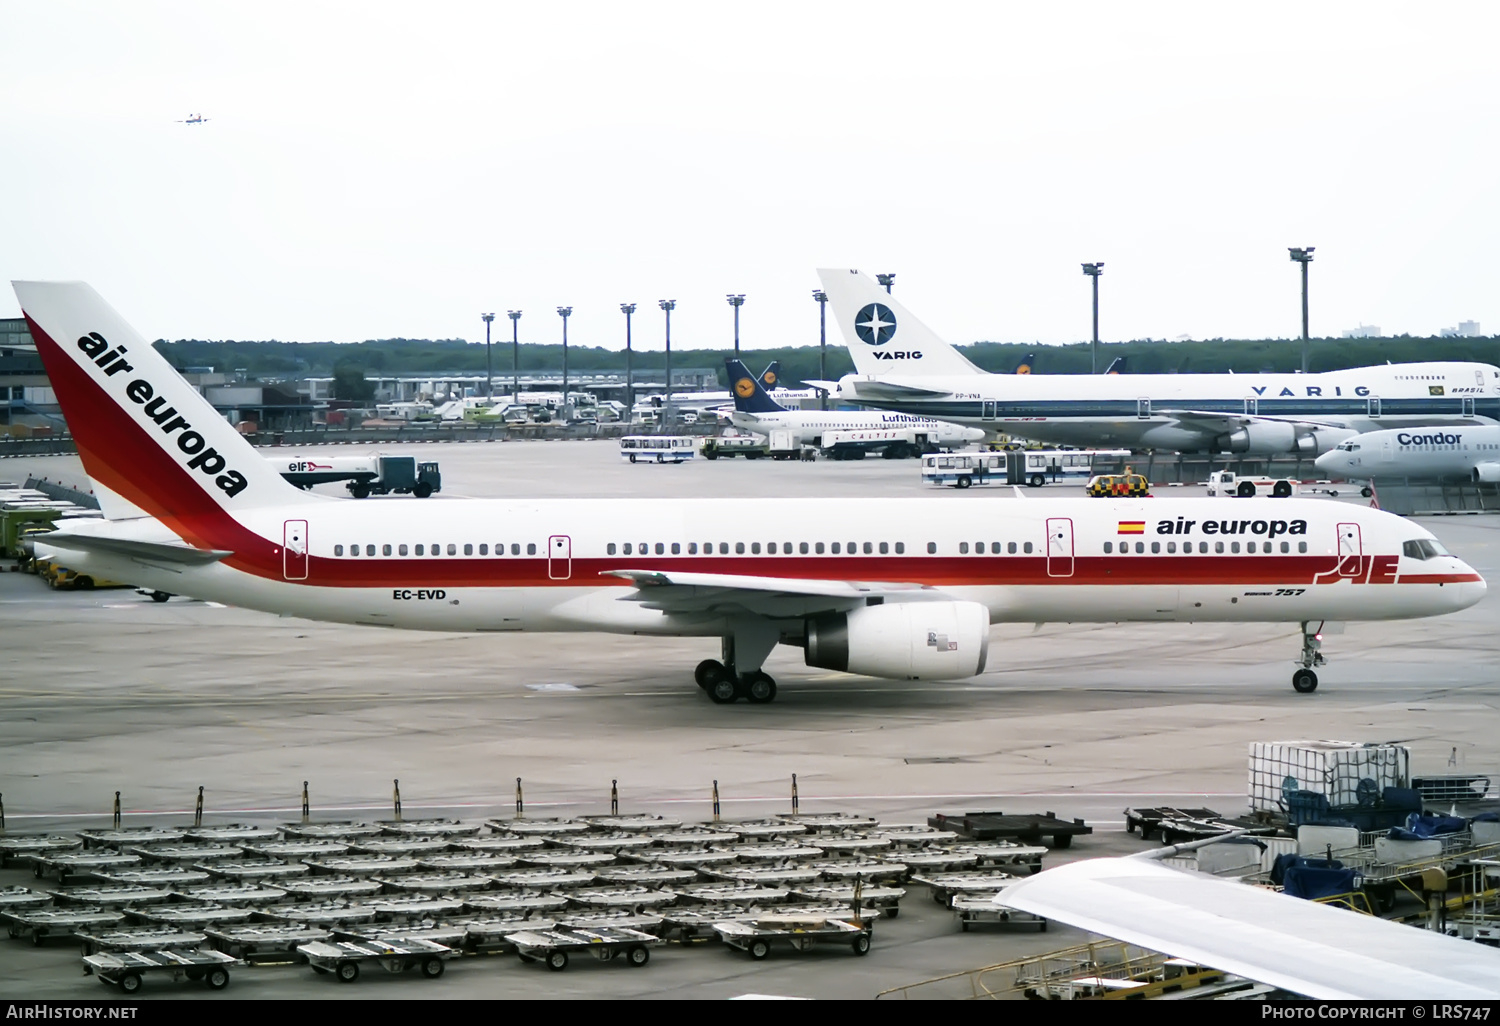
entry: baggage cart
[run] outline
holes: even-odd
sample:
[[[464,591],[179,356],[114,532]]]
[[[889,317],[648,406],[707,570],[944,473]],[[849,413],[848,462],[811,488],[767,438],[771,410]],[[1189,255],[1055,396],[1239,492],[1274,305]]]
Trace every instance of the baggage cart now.
[[[209,903],[242,907],[266,905],[282,901],[287,897],[289,892],[282,888],[253,883],[240,884],[214,884],[177,890],[176,894],[180,899],[197,903]]]
[[[302,944],[333,939],[333,931],[330,927],[293,924],[248,923],[239,925],[208,928],[205,933],[215,949],[251,963],[267,962],[301,961],[296,949]]]
[[[262,858],[292,861],[301,861],[306,859],[346,854],[350,849],[349,843],[341,840],[296,838],[265,843],[253,843],[244,845],[243,851]]]
[[[126,909],[127,914],[133,919],[141,922],[190,928],[205,928],[211,925],[247,922],[256,914],[252,909],[208,903],[182,903]]]
[[[1213,819],[1220,816],[1215,810],[1204,808],[1146,807],[1142,808],[1128,808],[1123,811],[1127,833],[1139,832],[1142,839],[1149,839],[1164,819]]]
[[[189,864],[223,858],[239,858],[244,850],[238,846],[207,843],[158,843],[132,846],[126,849],[127,853],[139,855],[149,864],[164,863],[168,864],[181,863]]]
[[[698,873],[691,869],[678,869],[650,865],[602,866],[596,872],[597,879],[600,883],[645,885],[672,888],[677,885],[694,883],[699,878]]]
[[[284,825],[279,829],[288,838],[315,840],[352,840],[357,838],[379,836],[382,832],[382,828],[374,824],[344,821]]]
[[[455,839],[450,846],[456,852],[508,854],[543,848],[546,843],[540,835],[530,836],[488,835],[479,837]]]
[[[833,881],[852,881],[858,877],[870,883],[881,882],[903,882],[911,869],[905,863],[874,861],[853,858],[849,859],[809,862],[804,868],[817,870],[822,879]]]
[[[519,852],[515,855],[519,863],[525,866],[546,867],[561,869],[568,868],[594,867],[615,864],[618,860],[613,853],[556,848],[527,850]]]
[[[859,834],[841,834],[839,835],[820,835],[816,837],[817,845],[830,855],[863,855],[883,852],[894,848],[894,842],[884,837]]]
[[[406,894],[452,894],[493,889],[496,881],[490,876],[451,871],[418,873],[392,877],[376,877],[374,882],[379,882],[388,892]]]
[[[738,843],[741,839],[739,834],[727,830],[696,827],[691,827],[666,831],[652,835],[660,846],[675,848],[704,848],[715,845],[721,846]]]
[[[884,826],[873,832],[875,835],[890,838],[898,849],[950,842],[957,840],[959,836],[956,832],[949,830],[940,830],[926,825],[912,824],[908,825]]]
[[[899,914],[899,902],[907,894],[904,888],[872,885],[858,881],[846,886],[806,886],[797,888],[792,892],[794,897],[817,903],[839,904],[846,908],[858,907],[862,910],[878,909],[881,916],[896,918]]]
[[[681,820],[669,817],[638,814],[637,815],[585,817],[585,821],[596,829],[610,831],[641,832],[655,832],[675,830],[681,827]]]
[[[338,901],[304,902],[285,905],[274,905],[260,910],[255,917],[258,921],[270,921],[288,924],[304,924],[330,927],[350,923],[370,922],[376,917],[376,910],[373,906],[360,902]]]
[[[581,820],[568,818],[547,818],[535,819],[522,818],[509,820],[490,819],[485,823],[498,833],[529,836],[557,835],[567,833],[583,833],[590,829],[589,824]]]
[[[872,831],[879,828],[879,821],[875,818],[851,813],[839,812],[816,814],[800,814],[778,818],[784,821],[798,824],[816,834],[854,830],[865,831]]]
[[[80,831],[77,836],[85,850],[103,848],[125,849],[133,846],[164,843],[181,843],[186,836],[183,830],[169,829],[157,827],[138,827]]]
[[[493,878],[502,886],[530,890],[553,890],[577,888],[592,884],[596,878],[593,872],[560,868],[539,868],[509,871],[494,874]]]
[[[114,884],[175,889],[181,887],[205,884],[210,880],[210,875],[201,869],[156,867],[152,868],[133,868],[95,872],[96,877]]]
[[[372,899],[367,903],[376,911],[376,920],[385,921],[435,919],[457,915],[464,910],[464,900],[457,897],[412,896],[408,897],[381,897]]]
[[[0,914],[6,912],[41,908],[51,903],[53,897],[50,893],[34,890],[20,885],[6,888],[0,888]]]
[[[277,881],[302,876],[310,872],[310,868],[306,863],[266,859],[262,860],[220,860],[195,864],[193,868],[203,870],[215,878],[239,882],[260,881]]]
[[[613,831],[613,832],[563,835],[550,839],[557,845],[584,851],[604,853],[633,852],[653,846],[656,842],[654,837],[646,833]]]
[[[448,872],[452,871],[486,873],[509,869],[516,865],[517,859],[511,855],[464,851],[437,854],[424,857],[418,860],[418,869],[439,872]]]
[[[423,819],[419,820],[381,821],[377,824],[385,834],[399,837],[418,838],[438,838],[447,839],[477,835],[484,828],[482,823],[468,822],[452,819]]]
[[[732,854],[738,859],[748,862],[761,862],[803,858],[814,858],[824,855],[823,848],[793,842],[771,842],[733,845],[725,846],[717,850]]]
[[[35,878],[42,879],[55,875],[61,886],[72,876],[95,876],[99,873],[139,866],[143,860],[137,855],[120,853],[107,849],[85,850],[77,853],[39,854],[31,856]]]
[[[135,885],[80,887],[62,889],[52,892],[53,901],[59,906],[85,906],[120,909],[130,906],[144,906],[163,903],[173,900],[175,894],[169,889]]]
[[[402,941],[316,941],[301,945],[296,949],[318,974],[333,974],[340,982],[351,983],[358,979],[363,968],[376,965],[390,973],[399,973],[416,968],[424,978],[434,979],[443,976],[445,961],[456,954],[450,947],[428,941],[413,939]]]
[[[305,863],[315,874],[324,873],[354,877],[365,877],[415,871],[420,868],[420,860],[414,856],[368,855],[345,854],[306,859]]]
[[[1043,814],[1007,814],[995,812],[976,812],[952,815],[940,814],[928,818],[928,825],[940,830],[950,830],[972,840],[1012,839],[1027,845],[1039,845],[1043,839],[1050,837],[1053,848],[1068,848],[1075,836],[1092,834],[1093,828],[1080,819],[1062,820],[1049,811]]]
[[[362,924],[334,931],[334,940],[372,941],[377,942],[405,941],[417,939],[444,945],[458,951],[464,946],[467,940],[467,922],[433,921],[424,921],[404,924]]]
[[[554,919],[544,916],[533,916],[529,913],[502,913],[468,921],[466,925],[466,946],[478,954],[510,954],[515,952],[515,946],[506,939],[507,935],[528,929],[542,931],[553,929],[557,925]]]
[[[60,835],[25,835],[19,836],[0,837],[0,868],[8,867],[14,861],[29,860],[36,856],[43,856],[78,851],[83,843],[79,838]]]
[[[664,916],[655,912],[639,911],[623,908],[565,913],[557,919],[556,926],[574,930],[596,930],[602,927],[622,927],[656,935],[660,933]]]
[[[450,850],[449,842],[440,838],[413,837],[409,838],[391,837],[378,837],[354,840],[349,842],[350,849],[355,852],[368,855],[381,855],[418,857]]]
[[[239,844],[274,841],[280,838],[281,832],[279,828],[241,824],[230,824],[215,826],[201,826],[183,830],[183,837],[189,840],[207,843]]]
[[[763,915],[753,920],[716,923],[715,930],[726,945],[749,953],[752,959],[762,960],[768,957],[772,947],[778,943],[787,945],[799,953],[808,951],[819,943],[847,945],[855,955],[862,956],[869,952],[874,920],[825,917],[814,915]]]
[[[745,841],[751,841],[778,838],[789,838],[808,833],[809,827],[801,822],[775,818],[769,819],[722,823],[723,829],[732,831]]]
[[[993,870],[975,870],[966,872],[919,874],[911,876],[911,882],[926,885],[931,889],[934,900],[949,907],[953,898],[958,895],[979,896],[992,896],[1022,879],[1014,874]]]
[[[779,866],[769,865],[741,866],[724,866],[705,871],[709,876],[719,879],[746,884],[785,886],[810,883],[818,879],[819,871],[796,864]]]
[[[490,893],[466,896],[465,905],[466,910],[483,914],[490,913],[525,915],[556,912],[566,909],[569,903],[568,898],[562,894],[548,894],[536,892],[516,892],[512,893]]]
[[[618,886],[583,888],[568,892],[567,897],[575,904],[581,907],[596,909],[627,909],[639,911],[643,909],[654,908],[674,903],[678,896],[672,891],[649,888],[637,885],[616,885]]]
[[[618,927],[602,927],[594,930],[556,928],[549,930],[527,930],[508,935],[506,939],[514,945],[521,960],[527,962],[544,962],[553,972],[567,969],[571,955],[585,953],[604,963],[621,955],[630,967],[642,967],[650,961],[650,948],[662,942],[659,938],[637,930]]]
[[[729,852],[715,849],[682,848],[655,850],[643,854],[652,864],[676,868],[702,868],[715,865],[720,865],[737,862],[737,856]]]
[[[902,861],[914,872],[953,872],[977,867],[979,863],[979,856],[975,854],[956,852],[944,847],[934,845],[926,848],[902,850],[898,852]]]
[[[382,893],[384,889],[381,880],[341,875],[305,877],[301,879],[282,881],[282,888],[294,901],[322,901],[370,897]]]
[[[954,894],[948,906],[956,913],[961,931],[968,932],[973,925],[993,923],[1013,923],[1037,926],[1040,932],[1047,932],[1047,920],[1043,917],[1003,906],[996,902],[993,895]]]
[[[748,906],[784,903],[791,895],[790,887],[776,887],[734,883],[715,883],[684,886],[672,889],[683,902],[705,904],[735,904]]]
[[[115,928],[106,928],[95,931],[77,933],[76,938],[80,943],[82,954],[87,955],[99,952],[109,952],[198,948],[204,945],[207,936],[203,932],[156,926]]]
[[[153,973],[169,974],[174,982],[201,980],[211,990],[223,990],[229,983],[228,967],[243,964],[222,952],[206,949],[120,952],[100,952],[83,957],[85,972],[94,974],[104,983],[118,986],[125,994],[133,994],[140,990],[143,975]]]
[[[8,911],[2,914],[7,923],[7,933],[12,939],[30,936],[34,946],[40,946],[48,938],[60,937],[77,938],[81,932],[90,932],[123,923],[127,917],[121,911],[92,907],[74,907],[70,908],[46,908]]]
[[[957,854],[971,854],[977,857],[977,867],[981,869],[997,867],[1005,867],[1013,869],[1026,869],[1032,874],[1040,873],[1042,860],[1048,849],[1039,845],[1025,845],[1002,840],[974,842],[961,842],[950,846],[950,850]]]

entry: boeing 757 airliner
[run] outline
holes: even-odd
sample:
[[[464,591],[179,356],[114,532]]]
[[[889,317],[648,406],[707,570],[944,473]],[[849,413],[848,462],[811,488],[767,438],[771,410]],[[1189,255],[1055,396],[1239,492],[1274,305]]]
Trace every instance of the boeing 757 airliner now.
[[[83,283],[17,282],[14,289],[107,518],[71,523],[48,536],[44,545],[81,571],[168,592],[310,619],[442,631],[599,632],[722,639],[721,658],[700,662],[694,678],[715,702],[771,702],[777,685],[761,668],[778,643],[802,648],[808,665],[894,679],[958,679],[981,673],[993,622],[1249,621],[1300,623],[1304,642],[1293,686],[1312,691],[1323,621],[1402,619],[1438,615],[1472,606],[1485,593],[1485,581],[1421,527],[1381,511],[1319,500],[1258,498],[1240,501],[942,498],[778,499],[354,501],[302,492],[289,484],[95,291]]]

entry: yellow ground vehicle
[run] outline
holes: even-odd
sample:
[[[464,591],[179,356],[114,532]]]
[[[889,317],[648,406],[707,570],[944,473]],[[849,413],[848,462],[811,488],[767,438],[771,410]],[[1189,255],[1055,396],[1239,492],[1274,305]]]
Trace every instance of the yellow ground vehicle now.
[[[1128,466],[1122,474],[1097,475],[1091,478],[1086,487],[1086,493],[1091,497],[1150,497],[1149,483],[1144,476],[1135,473]]]

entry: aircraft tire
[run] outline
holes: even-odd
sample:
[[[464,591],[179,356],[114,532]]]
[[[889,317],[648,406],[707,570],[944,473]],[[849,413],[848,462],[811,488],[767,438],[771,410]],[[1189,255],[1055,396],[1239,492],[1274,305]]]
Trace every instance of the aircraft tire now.
[[[777,691],[777,687],[773,678],[763,672],[758,671],[749,675],[743,687],[744,695],[751,704],[768,704],[774,701]]]
[[[733,704],[740,696],[738,684],[726,672],[713,680],[704,688],[710,699],[716,704]]]
[[[709,683],[715,676],[719,676],[725,674],[725,668],[718,660],[708,659],[699,663],[694,671],[694,681],[702,689],[707,690]]]
[[[1303,668],[1293,674],[1292,687],[1299,693],[1309,694],[1314,692],[1318,685],[1318,677],[1312,670]]]

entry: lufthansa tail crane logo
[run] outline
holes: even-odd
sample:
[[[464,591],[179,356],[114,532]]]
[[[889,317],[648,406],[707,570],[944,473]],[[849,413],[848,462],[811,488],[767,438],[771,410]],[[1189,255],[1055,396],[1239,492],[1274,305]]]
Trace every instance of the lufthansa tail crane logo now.
[[[875,346],[883,345],[892,339],[896,331],[897,323],[893,313],[887,306],[877,303],[865,305],[857,314],[855,320],[855,331],[860,340],[868,345]]]
[[[747,377],[742,377],[735,382],[734,388],[736,395],[742,398],[749,398],[754,395],[755,389],[754,382]]]

